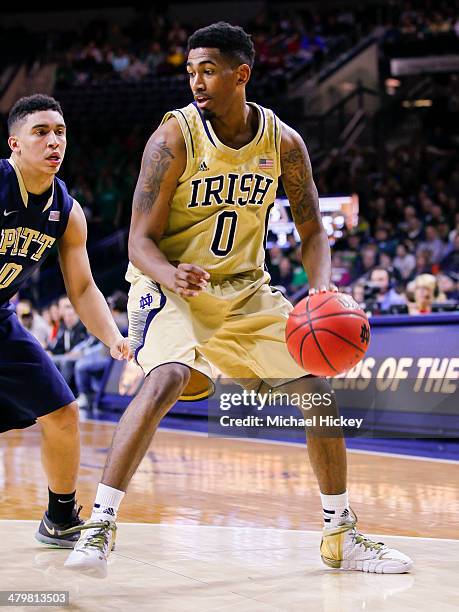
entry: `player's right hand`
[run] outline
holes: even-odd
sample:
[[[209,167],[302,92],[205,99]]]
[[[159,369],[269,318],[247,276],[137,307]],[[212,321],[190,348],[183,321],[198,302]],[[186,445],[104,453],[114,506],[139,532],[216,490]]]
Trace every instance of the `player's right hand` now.
[[[196,297],[207,285],[207,281],[210,277],[209,273],[200,267],[193,264],[180,263],[175,269],[171,290],[183,297]]]

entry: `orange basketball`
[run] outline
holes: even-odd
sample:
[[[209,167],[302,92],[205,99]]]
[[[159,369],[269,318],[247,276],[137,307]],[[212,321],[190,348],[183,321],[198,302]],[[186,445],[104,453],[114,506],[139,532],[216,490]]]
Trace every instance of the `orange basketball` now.
[[[286,328],[286,339],[288,350],[297,363],[309,373],[318,376],[334,376],[350,369],[362,359],[369,345],[370,339],[370,328],[367,316],[351,296],[342,293],[326,292],[307,297],[299,302],[290,313]]]

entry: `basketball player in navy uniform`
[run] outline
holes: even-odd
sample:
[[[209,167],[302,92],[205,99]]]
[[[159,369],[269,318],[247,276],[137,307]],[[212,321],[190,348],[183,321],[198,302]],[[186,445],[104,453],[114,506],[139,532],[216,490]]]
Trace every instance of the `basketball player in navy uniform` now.
[[[270,206],[274,203],[279,176],[283,182],[302,244],[303,262],[310,284],[310,293],[332,289],[330,247],[322,223],[307,149],[301,137],[266,108],[246,100],[245,91],[255,54],[251,38],[240,28],[221,22],[197,31],[189,39],[187,69],[195,102],[169,113],[147,143],[134,196],[130,240],[130,262],[126,278],[131,284],[128,307],[130,343],[146,377],[142,388],[131,403],[117,427],[89,522],[82,527],[80,539],[66,562],[66,567],[100,577],[107,575],[107,557],[115,540],[115,516],[128,484],[148,448],[160,420],[179,397],[188,400],[206,397],[212,392],[210,362],[225,374],[264,394],[273,387],[286,393],[319,394],[325,399],[319,409],[325,414],[338,414],[333,393],[327,380],[306,375],[290,356],[285,343],[285,325],[292,306],[279,292],[272,292],[264,265],[264,239]],[[320,550],[323,562],[330,567],[379,573],[404,573],[413,563],[405,554],[373,541],[356,531],[356,517],[350,509],[346,484],[346,452],[343,437],[336,432],[309,428],[307,449],[320,489],[325,527]]]
[[[111,315],[105,300],[93,281],[86,250],[87,226],[81,206],[69,195],[65,183],[55,177],[63,161],[66,147],[66,128],[60,104],[51,97],[37,94],[16,101],[8,116],[9,145],[12,151],[11,158],[0,160],[0,431],[29,427],[38,421],[41,429],[42,463],[48,480],[49,504],[36,534],[36,539],[45,544],[68,548],[72,548],[79,534],[64,535],[65,530],[82,524],[75,501],[75,489],[80,456],[79,411],[73,394],[52,361],[35,338],[22,327],[9,301],[46,258],[54,244],[58,246],[60,263],[68,295],[85,326],[109,347],[112,356],[117,359],[130,358],[128,341],[122,337]]]

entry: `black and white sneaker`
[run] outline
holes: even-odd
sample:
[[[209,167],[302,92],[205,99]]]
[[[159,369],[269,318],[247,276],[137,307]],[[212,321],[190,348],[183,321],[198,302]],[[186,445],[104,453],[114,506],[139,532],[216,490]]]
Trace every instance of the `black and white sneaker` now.
[[[47,512],[45,512],[35,536],[36,540],[43,544],[54,547],[63,548],[73,548],[80,536],[80,532],[76,531],[69,534],[63,534],[66,530],[77,527],[85,523],[79,516],[82,506],[76,507],[76,504],[72,513],[71,522],[64,524],[51,522]]]

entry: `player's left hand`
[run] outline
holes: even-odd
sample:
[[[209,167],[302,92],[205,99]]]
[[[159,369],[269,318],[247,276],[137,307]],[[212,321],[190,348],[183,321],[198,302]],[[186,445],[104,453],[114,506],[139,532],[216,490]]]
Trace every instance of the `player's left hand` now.
[[[319,293],[323,293],[328,291],[335,292],[339,292],[338,288],[335,284],[331,283],[327,286],[328,285],[322,285],[319,287],[311,287],[309,290],[309,296],[315,295],[315,294]]]
[[[128,338],[120,337],[116,342],[111,345],[110,350],[111,357],[117,360],[121,360],[125,359],[128,361],[132,360],[133,356],[132,352],[130,348]]]

